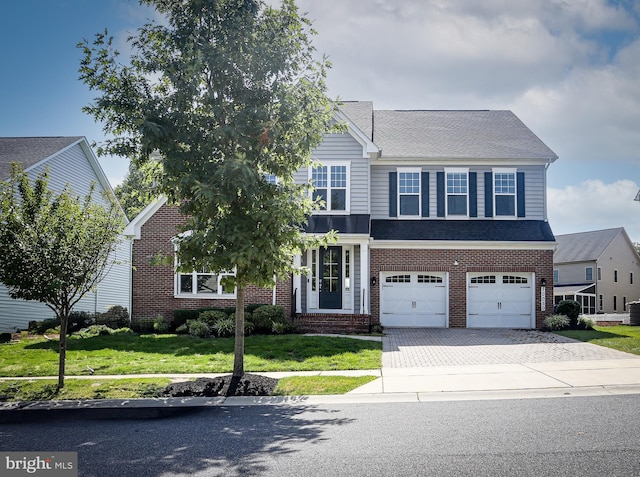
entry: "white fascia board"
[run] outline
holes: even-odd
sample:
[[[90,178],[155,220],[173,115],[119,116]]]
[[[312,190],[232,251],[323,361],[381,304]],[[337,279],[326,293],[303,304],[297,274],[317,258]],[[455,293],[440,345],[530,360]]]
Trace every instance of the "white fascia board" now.
[[[456,249],[477,250],[555,250],[555,242],[494,242],[462,241],[402,241],[380,240],[372,240],[369,245],[373,249],[418,249],[422,250],[435,249],[443,249],[452,250]]]
[[[149,204],[134,218],[128,224],[123,231],[123,235],[135,239],[140,239],[141,227],[167,202],[167,198],[165,195],[161,195]]]
[[[375,160],[375,165],[410,166],[423,165],[449,167],[486,166],[516,167],[521,166],[544,166],[550,162],[545,159],[541,159],[481,158],[453,158],[431,157],[398,157],[384,156]]]
[[[336,111],[333,118],[339,123],[346,123],[348,126],[348,132],[356,141],[362,145],[363,149],[363,158],[370,158],[370,155],[378,156],[381,152],[380,148],[373,143],[349,118],[340,111]]]

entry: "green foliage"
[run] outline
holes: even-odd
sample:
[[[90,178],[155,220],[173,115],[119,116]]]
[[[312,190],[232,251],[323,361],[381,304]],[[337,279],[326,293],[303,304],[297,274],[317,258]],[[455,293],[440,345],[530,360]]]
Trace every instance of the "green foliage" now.
[[[199,316],[200,312],[194,309],[175,309],[173,312],[173,317],[172,326],[175,330],[182,325],[187,323],[187,321],[193,320],[197,320]]]
[[[198,319],[206,323],[210,328],[214,326],[217,321],[224,319],[228,319],[228,315],[222,311],[216,310],[209,310],[200,313]]]
[[[139,166],[131,161],[128,172],[123,182],[114,189],[114,192],[125,212],[127,216],[131,219],[136,216],[159,195],[159,185],[162,175],[162,164],[157,160],[152,159],[146,163]]]
[[[592,318],[584,316],[580,316],[578,319],[578,327],[581,328],[588,330],[593,330],[596,325],[596,321]]]
[[[273,334],[285,334],[287,330],[287,327],[285,323],[279,322],[274,322],[276,321],[272,322],[272,328],[271,330]]]
[[[273,332],[273,323],[281,323],[285,325],[286,321],[284,313],[284,309],[282,306],[274,305],[262,305],[254,310],[251,319],[255,326],[255,333],[262,334],[268,334]]]
[[[118,334],[132,334],[133,332],[131,329],[126,327],[115,329],[103,324],[99,325],[92,325],[75,333],[74,332],[74,336],[81,338],[90,338],[98,336],[108,336]]]
[[[12,337],[11,333],[5,332],[1,333],[0,334],[0,343],[7,343],[11,341]]]
[[[111,255],[116,249],[123,222],[117,202],[110,197],[105,197],[105,206],[99,203],[93,198],[95,183],[84,198],[75,195],[68,186],[56,195],[48,187],[48,171],[38,175],[32,183],[20,166],[13,163],[10,182],[0,182],[0,249],[0,282],[4,284],[12,298],[37,301],[47,305],[60,321],[59,388],[64,386],[65,347],[68,318],[73,306],[102,279],[113,259]]]
[[[113,329],[117,329],[122,327],[126,327],[130,325],[130,321],[129,314],[126,308],[118,305],[109,308],[106,312],[102,313],[98,313],[96,316],[96,323],[106,325]]]
[[[208,338],[210,335],[210,329],[208,325],[204,322],[199,320],[190,320],[185,324],[187,325],[189,334],[194,337],[204,338]]]
[[[570,322],[569,318],[565,315],[559,314],[552,314],[554,315],[547,316],[544,320],[543,324],[545,329],[552,330],[561,330],[569,326]]]
[[[153,328],[155,332],[160,333],[166,333],[169,329],[169,324],[165,321],[164,316],[160,315],[158,315],[154,320],[153,324]]]
[[[223,317],[225,318],[220,318],[212,325],[212,329],[217,337],[232,337],[235,333],[235,319],[230,317]]]
[[[578,317],[581,311],[581,307],[580,303],[574,300],[564,300],[560,301],[556,309],[556,313],[567,316],[570,322],[569,325],[572,328],[576,328],[578,324]]]

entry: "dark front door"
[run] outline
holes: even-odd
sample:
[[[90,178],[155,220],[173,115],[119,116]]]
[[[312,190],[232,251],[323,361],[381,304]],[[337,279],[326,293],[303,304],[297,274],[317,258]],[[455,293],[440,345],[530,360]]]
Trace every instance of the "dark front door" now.
[[[319,307],[322,309],[342,309],[342,279],[341,275],[342,265],[342,247],[329,247],[325,249],[320,247],[320,280]]]

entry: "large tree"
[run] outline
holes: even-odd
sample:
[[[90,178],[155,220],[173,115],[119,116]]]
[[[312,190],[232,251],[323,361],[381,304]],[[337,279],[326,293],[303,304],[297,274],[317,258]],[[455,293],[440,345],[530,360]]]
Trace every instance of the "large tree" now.
[[[31,183],[26,173],[17,165],[13,164],[10,182],[0,182],[0,282],[6,286],[12,298],[38,301],[46,304],[60,321],[58,388],[63,388],[66,356],[66,336],[69,315],[74,305],[102,279],[111,261],[111,254],[117,245],[118,236],[123,227],[122,214],[113,197],[107,199],[107,207],[94,200],[94,188],[82,199],[67,187],[58,194],[48,189],[48,172],[41,174]]]
[[[164,174],[162,190],[179,205],[187,221],[179,237],[178,259],[180,270],[204,269],[212,272],[235,271],[227,285],[236,287],[236,340],[233,376],[240,377],[244,372],[244,293],[249,284],[272,288],[276,277],[282,278],[293,271],[293,255],[316,243],[302,232],[303,225],[314,208],[307,185],[295,185],[292,175],[302,167],[311,165],[311,151],[320,143],[323,133],[330,129],[335,104],[326,97],[325,76],[328,62],[314,59],[311,23],[299,13],[293,0],[284,0],[279,8],[270,7],[260,0],[139,0],[160,12],[167,21],[143,25],[129,40],[133,53],[126,64],[121,64],[107,32],[97,34],[94,40],[79,43],[85,54],[80,69],[81,79],[100,95],[84,110],[103,123],[105,131],[113,136],[99,152],[131,157],[137,163],[145,163],[153,151],[160,152]],[[278,177],[277,184],[265,179],[267,175]]]
[[[156,160],[151,160],[139,166],[135,162],[131,162],[126,176],[121,184],[115,187],[114,192],[129,219],[131,219],[137,215],[160,194],[160,188],[159,184],[161,179],[162,173],[161,163]]]

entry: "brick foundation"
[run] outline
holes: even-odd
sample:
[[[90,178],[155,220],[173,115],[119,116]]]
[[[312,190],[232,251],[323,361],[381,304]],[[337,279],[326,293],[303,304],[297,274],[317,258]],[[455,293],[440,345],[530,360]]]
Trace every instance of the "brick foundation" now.
[[[309,333],[355,334],[358,333],[369,333],[371,330],[371,316],[358,314],[301,314],[294,317],[292,322],[298,326],[300,332]]]

